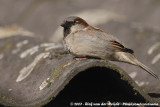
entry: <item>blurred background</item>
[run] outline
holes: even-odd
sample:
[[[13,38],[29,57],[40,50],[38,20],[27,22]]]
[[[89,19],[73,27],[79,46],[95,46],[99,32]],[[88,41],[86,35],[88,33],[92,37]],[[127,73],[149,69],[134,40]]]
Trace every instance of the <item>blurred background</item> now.
[[[151,28],[155,30],[160,30],[160,24],[159,20],[160,16],[160,1],[158,0],[140,0],[142,1],[136,0],[100,0],[102,1],[94,0],[40,0],[0,0],[0,25],[2,26],[7,25],[11,25],[15,24],[24,28],[36,34],[37,37],[42,39],[49,40],[56,41],[53,38],[54,35],[57,30],[57,29],[64,18],[71,15],[76,15],[82,17],[88,21],[91,25],[94,25],[103,29],[103,30],[111,32],[113,34],[116,32],[106,28],[110,27],[106,24],[109,20],[124,21],[127,23],[131,23],[135,25],[143,26]]]
[[[62,38],[63,34],[60,25],[64,18],[71,15],[75,15],[84,18],[89,24],[97,27],[118,37],[122,41],[128,45],[131,49],[135,50],[135,56],[142,62],[151,68],[159,75],[160,57],[160,12],[160,0],[0,0],[0,28],[0,33],[4,33],[1,30],[7,26],[11,26],[7,28],[7,32],[13,32],[18,29],[18,26],[28,31],[33,33],[37,38],[45,41],[56,42],[62,42]],[[150,92],[159,92],[160,88],[160,85],[156,86],[159,82],[150,76],[142,70],[134,66],[129,66],[123,63],[116,63],[119,65],[134,79],[139,86],[143,87]],[[139,73],[133,72],[132,73],[133,69]]]

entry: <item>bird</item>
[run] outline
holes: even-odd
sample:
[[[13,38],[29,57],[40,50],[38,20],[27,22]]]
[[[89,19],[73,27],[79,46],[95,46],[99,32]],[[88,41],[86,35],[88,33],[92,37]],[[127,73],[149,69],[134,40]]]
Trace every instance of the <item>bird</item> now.
[[[61,25],[63,28],[63,35],[64,45],[68,51],[69,52],[77,58],[82,59],[87,59],[92,58],[104,60],[112,61],[116,61],[123,62],[138,66],[147,72],[155,78],[158,79],[160,78],[148,67],[139,61],[138,61],[134,55],[134,51],[126,46],[126,45],[119,40],[111,34],[107,32],[107,33],[100,29],[92,26],[88,24],[85,20],[77,16],[69,16],[64,19]]]

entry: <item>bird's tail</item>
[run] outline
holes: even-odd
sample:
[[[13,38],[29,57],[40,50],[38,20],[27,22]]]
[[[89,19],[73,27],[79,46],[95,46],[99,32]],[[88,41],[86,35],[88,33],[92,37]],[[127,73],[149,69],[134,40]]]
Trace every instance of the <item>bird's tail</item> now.
[[[151,70],[151,69],[140,62],[135,58],[133,54],[122,52],[117,52],[115,58],[119,60],[117,61],[120,61],[128,63],[141,67],[143,69],[155,78],[158,79],[160,78]]]

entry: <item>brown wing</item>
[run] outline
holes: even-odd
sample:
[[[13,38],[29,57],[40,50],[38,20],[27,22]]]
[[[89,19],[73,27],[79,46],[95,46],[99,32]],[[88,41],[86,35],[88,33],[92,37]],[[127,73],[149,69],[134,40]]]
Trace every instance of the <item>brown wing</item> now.
[[[110,41],[110,43],[116,50],[126,52],[133,54],[135,52],[133,50],[125,47],[123,45],[116,41]]]

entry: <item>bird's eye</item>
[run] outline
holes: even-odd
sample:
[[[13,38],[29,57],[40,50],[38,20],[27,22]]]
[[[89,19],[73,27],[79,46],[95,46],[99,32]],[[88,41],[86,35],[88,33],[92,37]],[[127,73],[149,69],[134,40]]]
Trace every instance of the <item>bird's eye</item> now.
[[[71,24],[75,22],[73,21],[67,21],[67,23]]]

